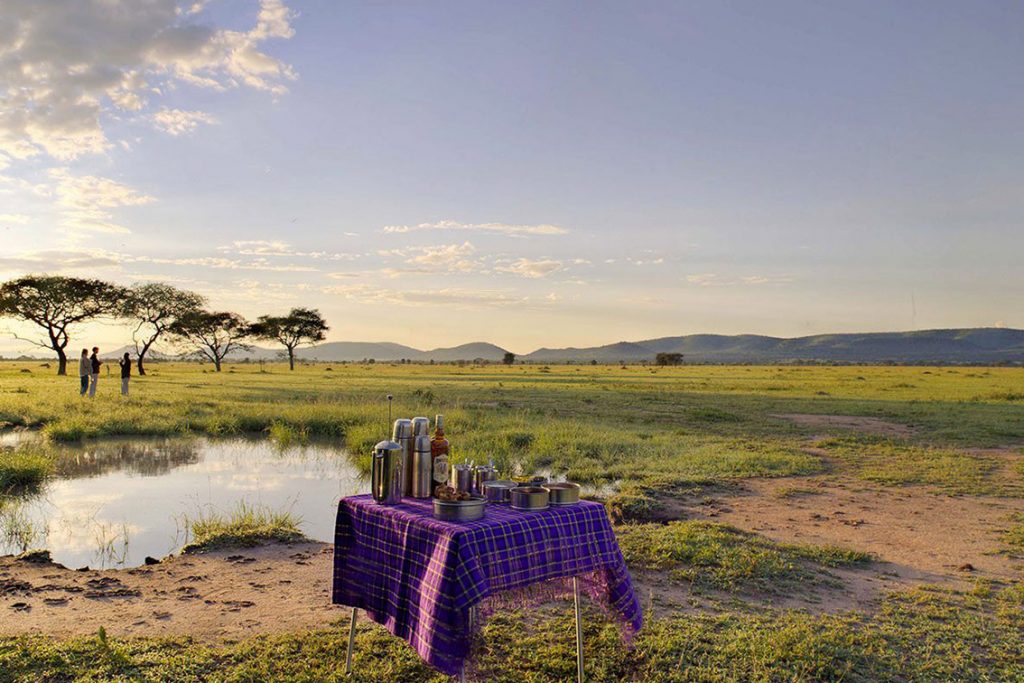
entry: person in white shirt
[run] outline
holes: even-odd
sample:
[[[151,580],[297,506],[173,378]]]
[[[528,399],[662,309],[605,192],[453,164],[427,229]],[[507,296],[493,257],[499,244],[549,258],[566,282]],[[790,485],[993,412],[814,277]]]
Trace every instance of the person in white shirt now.
[[[80,396],[84,397],[89,389],[90,383],[90,378],[92,374],[91,363],[88,354],[88,349],[83,348],[81,354],[79,366],[80,382]]]

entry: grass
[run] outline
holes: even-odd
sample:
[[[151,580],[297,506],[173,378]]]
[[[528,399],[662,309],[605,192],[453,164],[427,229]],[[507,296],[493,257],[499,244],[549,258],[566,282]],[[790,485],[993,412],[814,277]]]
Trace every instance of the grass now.
[[[1004,542],[1014,550],[1024,552],[1024,515],[1014,515],[1012,519],[1013,524],[1004,535]]]
[[[775,592],[796,586],[802,582],[815,582],[822,578],[823,567],[838,567],[867,563],[871,558],[867,554],[839,548],[779,544],[730,526],[700,521],[675,521],[665,525],[653,524],[626,525],[618,529],[617,536],[628,566],[653,570],[667,570],[673,578],[690,582],[698,587],[734,591],[760,590]]]
[[[848,472],[863,479],[885,485],[919,484],[933,486],[949,494],[980,494],[1019,493],[1019,483],[1006,481],[1000,474],[1000,461],[993,457],[947,448],[916,445],[889,439],[865,437],[838,437],[818,442],[818,446],[825,449],[844,463]]]
[[[1024,592],[1019,587],[973,593],[924,588],[887,597],[877,615],[814,615],[788,610],[661,616],[648,621],[630,649],[622,646],[617,628],[589,609],[584,617],[587,677],[595,683],[653,682],[658,683],[823,683],[894,683],[1018,681],[1024,679]],[[228,681],[341,681],[347,630],[340,624],[334,628],[301,633],[249,638],[236,643],[209,645],[186,639],[121,639],[108,636],[58,640],[42,636],[0,637],[0,680],[18,682],[47,680]],[[573,681],[575,677],[571,606],[564,604],[533,611],[496,614],[483,625],[479,659],[480,679],[500,683]],[[380,626],[362,623],[357,630],[353,680],[362,682],[437,683],[449,680],[422,664],[408,645],[388,636]]]
[[[240,502],[233,510],[227,513],[212,511],[201,512],[193,517],[186,516],[185,523],[191,541],[183,548],[183,552],[196,552],[235,547],[250,547],[269,541],[289,542],[303,539],[299,528],[300,520],[289,512]]]
[[[283,448],[319,438],[345,443],[362,470],[368,471],[370,447],[388,434],[386,394],[394,394],[394,417],[444,413],[454,460],[494,461],[505,474],[548,472],[598,487],[620,528],[622,548],[632,566],[663,572],[697,587],[733,593],[714,609],[670,614],[659,604],[631,650],[621,647],[616,629],[592,612],[586,617],[588,681],[849,682],[1024,681],[1024,589],[1019,581],[962,592],[921,589],[887,597],[878,612],[816,616],[743,601],[744,591],[799,592],[807,584],[830,581],[828,569],[867,562],[865,554],[840,548],[779,544],[724,525],[701,522],[642,523],[669,516],[668,496],[751,477],[786,477],[826,473],[890,487],[926,485],[951,495],[1023,495],[1024,463],[962,449],[1024,443],[1024,373],[1018,368],[834,367],[448,366],[342,364],[301,366],[292,374],[278,365],[232,364],[218,375],[199,365],[153,363],[149,375],[134,379],[132,401],[121,401],[111,381],[93,401],[78,398],[75,377],[58,378],[30,364],[0,362],[0,425],[40,428],[52,444],[94,437],[152,435],[264,435]],[[341,627],[211,645],[183,638],[128,640],[110,636],[64,640],[35,636],[0,638],[0,681],[73,680],[179,680],[183,681],[340,680],[346,630]],[[500,614],[485,625],[481,663],[486,680],[547,682],[574,680],[571,612],[562,604],[554,611]],[[206,512],[188,520],[192,551],[299,538],[298,523],[290,514],[250,507],[222,513]],[[359,627],[355,681],[446,681],[421,663],[409,648],[377,626]],[[775,416],[790,412],[874,417],[912,427],[907,438],[884,439],[835,427],[802,427]],[[58,448],[0,452],[0,477],[45,481]],[[813,485],[802,482],[780,487],[775,495],[790,500],[814,494]],[[1024,548],[1024,520],[1015,520],[1005,539],[1009,548]],[[807,451],[810,436],[821,437],[822,454]],[[31,531],[12,515],[11,533]]]
[[[52,454],[40,452],[36,450],[23,448],[6,448],[0,450],[0,495],[35,490],[41,486],[53,471],[53,461]]]

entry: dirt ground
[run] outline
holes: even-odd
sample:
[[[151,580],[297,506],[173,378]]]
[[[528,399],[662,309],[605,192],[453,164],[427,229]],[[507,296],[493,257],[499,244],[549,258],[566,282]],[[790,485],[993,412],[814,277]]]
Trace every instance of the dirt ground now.
[[[877,436],[905,438],[913,435],[915,430],[910,426],[877,418],[860,416],[817,414],[775,414],[768,417],[783,419],[802,427],[808,427],[818,429],[828,429],[839,428]]]
[[[325,626],[344,614],[342,609],[330,604],[332,547],[321,543],[295,544],[270,544],[259,547],[171,557],[159,564],[134,569],[77,571],[50,564],[33,564],[7,556],[0,559],[0,634],[37,633],[57,637],[95,633],[101,625],[113,636],[163,636],[190,635],[200,640],[214,641],[238,639],[255,634],[296,631]]]

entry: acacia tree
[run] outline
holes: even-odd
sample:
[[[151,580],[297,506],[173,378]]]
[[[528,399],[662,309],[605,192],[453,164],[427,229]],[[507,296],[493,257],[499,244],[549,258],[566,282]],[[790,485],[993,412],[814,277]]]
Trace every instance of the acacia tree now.
[[[244,340],[250,335],[250,325],[240,315],[230,312],[211,312],[203,310],[196,310],[180,316],[167,330],[172,339],[183,345],[191,347],[201,356],[213,362],[216,371],[220,373],[223,359],[232,351],[251,348]]]
[[[124,317],[133,319],[135,323],[132,336],[137,354],[137,367],[140,375],[145,375],[144,360],[146,355],[157,341],[168,332],[174,324],[188,314],[200,311],[206,302],[205,297],[193,292],[181,290],[167,283],[137,283],[132,287],[121,311]]]
[[[260,316],[250,329],[253,337],[277,342],[286,347],[290,369],[294,370],[295,349],[302,344],[314,344],[325,339],[325,333],[330,329],[318,309],[294,308],[285,316]]]
[[[0,315],[30,322],[43,329],[46,334],[46,341],[26,339],[15,334],[16,338],[28,341],[40,347],[53,350],[58,355],[58,375],[66,375],[67,361],[66,348],[70,340],[70,329],[73,325],[116,313],[125,295],[124,288],[99,280],[47,275],[29,275],[3,283],[0,287]]]

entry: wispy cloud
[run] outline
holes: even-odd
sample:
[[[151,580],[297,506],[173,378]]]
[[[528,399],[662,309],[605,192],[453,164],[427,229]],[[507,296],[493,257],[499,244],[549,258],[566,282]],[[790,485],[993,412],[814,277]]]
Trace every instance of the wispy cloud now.
[[[30,220],[30,216],[23,214],[17,214],[7,213],[5,214],[0,214],[0,225],[7,224],[17,224],[22,225],[27,224]]]
[[[382,269],[385,274],[392,277],[404,274],[429,274],[445,272],[480,272],[483,268],[482,263],[472,257],[477,250],[469,241],[459,244],[450,244],[413,248],[378,251],[380,255],[403,263]]]
[[[561,270],[564,266],[563,262],[559,260],[549,259],[539,259],[535,260],[526,258],[520,258],[506,264],[499,264],[494,269],[500,272],[509,273],[523,277],[536,279],[545,277],[557,271]]]
[[[337,261],[358,259],[360,254],[320,251],[303,251],[294,249],[289,242],[278,240],[240,240],[218,247],[218,251],[246,256],[273,257],[296,257]]]
[[[139,263],[149,263],[165,265],[188,266],[204,268],[232,270],[248,270],[272,272],[317,272],[318,268],[293,264],[275,264],[266,259],[258,258],[247,261],[236,259],[213,257],[169,258],[141,256],[126,257],[124,262]]]
[[[547,224],[530,225],[497,223],[464,223],[448,220],[444,220],[432,223],[423,223],[415,225],[385,226],[382,232],[401,234],[422,231],[465,231],[502,234],[516,237],[531,236],[547,236],[568,234],[568,230],[558,226]]]
[[[388,304],[404,306],[446,306],[466,309],[547,306],[555,302],[548,297],[532,298],[507,290],[456,288],[402,290],[385,288],[369,284],[353,284],[349,285],[334,285],[325,287],[320,290],[326,294],[340,296],[357,303]]]
[[[41,192],[51,191],[56,198],[56,204],[62,215],[61,225],[70,232],[129,233],[129,229],[114,221],[113,209],[142,205],[154,202],[155,198],[111,179],[91,175],[73,176],[66,167],[50,170],[49,176],[54,185],[48,191],[42,188]]]
[[[201,124],[216,124],[216,119],[209,114],[199,111],[190,111],[164,108],[153,114],[152,121],[157,128],[171,135],[176,136],[192,132]]]
[[[76,270],[115,267],[120,265],[121,261],[117,255],[95,250],[43,250],[25,252],[20,254],[0,256],[0,272],[11,272],[22,274],[29,272],[44,273],[57,273]]]
[[[716,286],[750,286],[776,284],[786,284],[794,281],[793,277],[787,275],[773,276],[765,276],[761,275],[733,277],[725,277],[712,273],[704,273],[702,274],[694,274],[685,276],[684,280],[690,284],[703,287]]]

